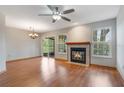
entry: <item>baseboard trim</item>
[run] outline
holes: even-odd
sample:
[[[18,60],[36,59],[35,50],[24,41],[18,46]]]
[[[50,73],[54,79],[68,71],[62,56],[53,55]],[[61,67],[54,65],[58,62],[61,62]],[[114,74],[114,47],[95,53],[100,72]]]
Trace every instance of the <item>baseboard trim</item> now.
[[[108,66],[97,64],[92,64],[92,63],[89,65],[96,66],[107,67],[107,68],[118,69],[116,67]]]
[[[36,56],[34,57],[29,57],[17,59],[8,61],[6,62],[14,62],[18,61],[27,60],[29,59],[41,57],[42,56]]]
[[[67,59],[57,58],[55,58],[55,60],[65,61],[69,61]]]
[[[7,71],[5,70],[4,70],[0,72],[1,75],[3,73]]]
[[[124,80],[124,76],[121,71],[119,67],[117,65],[117,69],[119,73],[123,80]]]

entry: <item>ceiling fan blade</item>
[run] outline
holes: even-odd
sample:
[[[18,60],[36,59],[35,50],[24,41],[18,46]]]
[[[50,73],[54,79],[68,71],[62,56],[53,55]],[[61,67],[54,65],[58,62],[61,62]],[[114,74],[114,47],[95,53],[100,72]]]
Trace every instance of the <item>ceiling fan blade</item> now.
[[[38,14],[38,16],[52,16],[52,14]]]
[[[63,11],[63,14],[66,14],[71,13],[75,11],[74,9],[71,9]]]
[[[67,18],[68,17],[61,16],[62,19],[67,21],[71,22],[71,19]]]
[[[54,7],[50,6],[52,5],[47,5],[47,6],[53,13]]]
[[[54,23],[58,20],[53,19],[52,22],[53,23]]]

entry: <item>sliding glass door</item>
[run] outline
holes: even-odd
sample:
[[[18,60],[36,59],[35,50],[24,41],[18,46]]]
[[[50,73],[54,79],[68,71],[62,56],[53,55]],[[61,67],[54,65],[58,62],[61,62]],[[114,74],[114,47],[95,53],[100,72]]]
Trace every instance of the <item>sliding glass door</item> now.
[[[50,38],[45,38],[43,41],[43,55],[46,56],[50,57],[54,57],[55,52],[54,54],[55,50],[55,41],[54,37],[48,37]]]

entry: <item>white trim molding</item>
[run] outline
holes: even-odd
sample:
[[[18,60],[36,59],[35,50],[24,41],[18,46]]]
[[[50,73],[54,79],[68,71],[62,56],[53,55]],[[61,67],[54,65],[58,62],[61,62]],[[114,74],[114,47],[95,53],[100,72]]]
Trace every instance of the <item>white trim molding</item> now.
[[[5,72],[6,72],[6,70],[2,70],[0,73],[1,74]]]
[[[117,64],[117,69],[124,81],[124,75],[121,70],[121,69]]]

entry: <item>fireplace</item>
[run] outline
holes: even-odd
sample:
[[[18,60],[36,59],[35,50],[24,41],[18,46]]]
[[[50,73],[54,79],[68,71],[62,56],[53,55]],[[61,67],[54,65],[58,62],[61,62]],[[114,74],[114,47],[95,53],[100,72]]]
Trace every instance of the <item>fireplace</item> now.
[[[73,47],[72,46],[70,55],[71,61],[72,62],[77,63],[86,64],[86,48]]]
[[[70,63],[73,63],[76,64],[74,63],[85,66],[89,66],[91,57],[90,48],[90,42],[66,42],[67,46],[68,46],[68,50],[67,54],[68,60]]]

